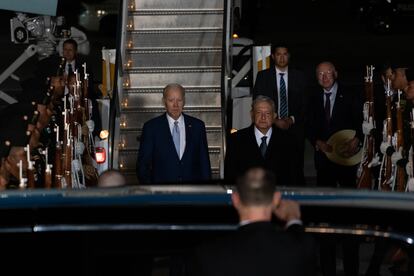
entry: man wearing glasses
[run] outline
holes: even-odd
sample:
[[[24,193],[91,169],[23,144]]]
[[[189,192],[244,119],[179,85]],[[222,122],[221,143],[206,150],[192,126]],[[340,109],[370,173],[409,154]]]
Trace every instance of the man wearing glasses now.
[[[316,69],[316,75],[318,83],[320,87],[312,93],[309,106],[310,112],[309,124],[307,128],[308,137],[315,149],[315,165],[317,173],[317,185],[328,187],[343,187],[356,188],[356,174],[357,166],[346,166],[337,164],[332,162],[327,158],[326,153],[332,152],[332,146],[327,143],[327,141],[331,135],[341,130],[350,129],[356,131],[356,135],[348,141],[346,149],[350,156],[357,152],[359,143],[362,139],[362,93],[357,90],[352,90],[341,85],[337,81],[338,74],[334,65],[330,62],[321,62]],[[336,241],[325,239],[321,243],[321,262],[322,274],[325,276],[335,275],[336,265],[336,252],[335,247]],[[357,243],[351,240],[343,241],[343,256],[345,275],[358,275],[358,264]]]

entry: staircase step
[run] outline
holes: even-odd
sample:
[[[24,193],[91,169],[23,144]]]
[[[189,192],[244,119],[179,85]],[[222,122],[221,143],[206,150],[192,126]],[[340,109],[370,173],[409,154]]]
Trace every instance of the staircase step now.
[[[223,14],[223,9],[221,8],[217,8],[213,9],[209,8],[200,8],[196,9],[186,8],[177,8],[173,9],[163,8],[161,9],[146,9],[134,10],[130,10],[128,15],[131,16],[150,16],[171,15],[187,15],[208,14]]]
[[[128,92],[123,94],[122,105],[124,107],[143,108],[147,107],[154,108],[161,108],[164,106],[162,100],[162,91],[154,93],[130,93]],[[221,94],[216,92],[190,92],[186,90],[185,98],[191,107],[205,107],[203,106],[220,107],[221,105]]]
[[[137,15],[129,16],[128,21],[129,29],[138,30],[142,30],[167,29],[188,28],[192,29],[201,28],[222,28],[223,24],[223,14],[207,13],[208,14],[170,15]]]
[[[126,88],[140,88],[159,87],[163,87],[169,83],[179,83],[185,87],[189,86],[198,87],[221,87],[221,70],[213,70],[209,72],[197,71],[196,70],[192,72],[187,70],[156,70],[152,72],[147,73],[149,72],[133,70],[127,73],[131,73],[124,81],[126,84]]]
[[[133,50],[127,51],[127,61],[130,69],[142,69],[154,67],[164,68],[173,67],[190,67],[196,68],[200,67],[204,68],[220,70],[222,59],[221,49],[214,49],[214,51],[178,51],[174,52],[170,51],[154,51],[148,52],[140,50]]]
[[[209,9],[213,9],[224,8],[223,0],[178,0],[173,1],[157,0],[134,0],[132,10],[136,10],[138,11],[144,9],[175,9],[179,8],[196,9],[200,8]]]
[[[128,43],[130,44],[130,48],[148,48],[167,47],[171,48],[180,47],[222,47],[222,42],[223,34],[221,30],[216,28],[211,29],[197,30],[188,30],[186,31],[181,29],[176,31],[171,30],[143,31],[128,31]]]

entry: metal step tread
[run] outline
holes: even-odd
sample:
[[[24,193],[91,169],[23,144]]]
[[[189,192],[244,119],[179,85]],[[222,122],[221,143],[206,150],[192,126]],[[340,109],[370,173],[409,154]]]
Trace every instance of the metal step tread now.
[[[196,73],[217,72],[221,72],[221,66],[217,66],[193,67],[188,66],[186,67],[155,67],[133,68],[128,68],[124,69],[125,72],[129,74],[143,74],[164,73]]]
[[[129,107],[122,107],[121,110],[121,114],[130,113],[163,113],[165,112],[165,108],[160,106],[161,107],[149,107],[145,108],[139,107],[131,107],[127,106]],[[223,108],[219,107],[208,107],[210,106],[196,107],[186,106],[184,110],[184,113],[199,112],[221,112]]]
[[[222,52],[222,47],[204,47],[200,46],[202,47],[175,47],[171,48],[163,47],[156,48],[158,47],[135,47],[127,49],[125,50],[129,54],[149,54],[170,53],[195,53],[216,52]]]
[[[131,95],[144,93],[153,94],[151,93],[156,94],[163,93],[163,91],[164,87],[153,87],[149,88],[124,88],[123,90],[123,94],[126,95]],[[185,93],[221,93],[221,87],[185,87]]]
[[[150,15],[183,15],[204,14],[223,14],[224,10],[221,8],[194,9],[182,8],[177,8],[173,9],[141,9],[129,10],[128,15],[131,16],[136,16],[143,15],[145,16]]]
[[[171,33],[177,34],[198,33],[202,34],[205,33],[221,33],[223,32],[223,28],[215,27],[202,27],[198,28],[174,28],[152,29],[138,29],[136,30],[132,29],[127,31],[130,35],[137,34],[160,34],[158,35],[167,34],[173,34]]]
[[[129,29],[128,32],[151,33],[160,33],[164,32],[169,33],[193,32],[212,31],[223,31],[223,27],[182,27],[180,28],[151,28],[133,29]]]

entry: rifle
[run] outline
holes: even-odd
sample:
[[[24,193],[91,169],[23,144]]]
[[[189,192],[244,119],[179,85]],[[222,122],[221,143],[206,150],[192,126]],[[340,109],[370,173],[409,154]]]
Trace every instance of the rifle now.
[[[411,137],[410,135],[411,141],[411,146],[408,155],[408,164],[406,168],[408,177],[408,180],[406,186],[406,191],[414,191],[414,168],[413,164],[414,158],[413,153],[414,155],[414,147],[413,149],[414,141],[414,109],[413,107],[410,113],[410,131]]]
[[[374,112],[373,85],[373,72],[374,68],[372,65],[367,67],[367,74],[365,78],[365,100],[363,112],[364,116],[363,128],[364,132],[363,154],[359,169],[359,176],[357,186],[360,189],[372,189],[373,185],[373,179],[372,174],[371,167],[375,166],[377,162],[374,158],[375,154],[375,140],[373,134],[373,129],[375,129]]]
[[[26,177],[27,175],[27,184],[28,188],[35,188],[35,177],[33,163],[31,160],[30,155],[30,146],[28,143],[27,145],[24,149],[26,152],[27,164],[28,162],[27,172]]]
[[[52,165],[48,163],[48,150],[47,146],[44,152],[45,156],[45,158],[46,162],[44,163],[46,164],[45,171],[45,188],[51,188],[52,186]]]
[[[18,164],[17,162],[17,166],[19,167],[19,188],[23,189],[27,187],[27,178],[24,178],[23,175],[23,161],[21,160],[20,159]]]
[[[383,136],[383,141],[381,145],[381,151],[383,155],[379,177],[379,184],[378,189],[387,191],[391,190],[391,185],[393,181],[393,177],[395,168],[396,167],[392,164],[391,155],[394,151],[391,144],[392,142],[393,131],[392,116],[392,98],[393,94],[390,88],[390,79],[387,80],[387,88],[385,92],[386,98],[386,106],[387,116],[384,121]]]
[[[396,111],[397,130],[396,133],[396,150],[397,152],[393,154],[397,154],[401,153],[400,159],[402,158],[404,149],[403,123],[403,111],[400,103],[401,99],[401,96],[402,92],[398,90],[398,99]],[[406,181],[405,168],[402,167],[396,164],[396,172],[395,183],[394,188],[398,191],[400,192],[405,191],[406,185]]]
[[[62,168],[62,151],[61,142],[59,139],[59,127],[57,124],[55,129],[56,135],[56,146],[55,151],[54,170],[53,179],[54,187],[59,188],[61,188],[61,180],[63,175]]]

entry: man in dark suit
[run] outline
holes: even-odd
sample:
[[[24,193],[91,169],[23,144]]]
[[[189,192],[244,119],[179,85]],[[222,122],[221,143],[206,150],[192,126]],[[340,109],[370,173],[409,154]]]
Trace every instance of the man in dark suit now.
[[[145,123],[140,141],[140,145],[137,163],[137,173],[140,184],[165,183],[175,183],[205,181],[211,179],[211,172],[206,133],[204,122],[198,119],[182,113],[185,102],[185,92],[183,87],[178,84],[169,84],[164,88],[163,95],[163,101],[166,109],[166,113],[151,120]]]
[[[329,62],[322,62],[317,66],[316,73],[320,87],[310,96],[310,118],[308,128],[308,137],[315,149],[315,165],[317,172],[317,186],[323,186],[336,187],[338,186],[356,188],[356,166],[344,166],[331,162],[324,153],[332,151],[332,147],[327,142],[331,135],[341,130],[347,129],[356,130],[356,135],[348,143],[347,150],[350,155],[357,152],[360,141],[363,139],[362,128],[362,96],[359,94],[338,84],[337,80],[338,74],[333,64]]]
[[[278,147],[275,136],[275,129],[273,126],[273,122],[276,116],[274,103],[272,99],[265,96],[260,95],[252,102],[251,116],[253,124],[232,134],[229,139],[225,161],[225,177],[226,181],[233,184],[237,178],[246,172],[249,168],[256,167],[261,167],[271,171],[277,176],[277,170],[278,158],[276,150]]]
[[[226,238],[200,246],[196,251],[194,265],[194,275],[201,276],[243,276],[260,275],[309,276],[316,275],[316,249],[314,241],[308,234],[304,233],[303,228],[300,224],[300,211],[299,206],[296,202],[281,199],[281,193],[276,191],[275,179],[271,173],[260,168],[249,169],[238,181],[236,190],[232,193],[232,202],[239,215],[240,225],[236,233],[232,233]],[[281,226],[271,222],[273,213],[277,218],[287,223],[284,230]]]
[[[362,96],[338,84],[337,80],[338,74],[334,66],[331,62],[321,62],[316,69],[316,74],[320,88],[315,91],[311,96],[310,102],[310,117],[309,124],[307,129],[308,137],[315,149],[315,165],[317,172],[317,185],[319,186],[356,188],[356,176],[357,166],[345,166],[334,163],[329,160],[325,154],[332,151],[332,146],[326,143],[330,136],[338,131],[346,129],[351,129],[356,131],[356,136],[347,142],[346,150],[349,155],[352,155],[358,151],[359,142],[362,141]],[[336,275],[336,241],[325,239],[321,241],[321,262],[322,272],[324,276]],[[343,242],[344,269],[347,276],[354,276],[358,275],[358,246],[356,242],[352,240],[347,240]]]
[[[289,61],[290,55],[286,46],[272,46],[272,58],[275,64],[268,69],[258,72],[253,93],[254,99],[259,95],[264,95],[273,99],[275,103],[277,116],[274,121],[275,127],[282,131],[279,132],[280,143],[285,146],[279,148],[279,155],[283,157],[283,161],[280,165],[281,174],[278,175],[278,183],[281,185],[301,186],[305,184],[303,169],[304,163],[304,126],[305,98],[306,80],[302,72],[289,66]]]

